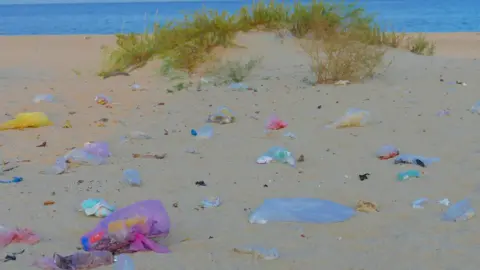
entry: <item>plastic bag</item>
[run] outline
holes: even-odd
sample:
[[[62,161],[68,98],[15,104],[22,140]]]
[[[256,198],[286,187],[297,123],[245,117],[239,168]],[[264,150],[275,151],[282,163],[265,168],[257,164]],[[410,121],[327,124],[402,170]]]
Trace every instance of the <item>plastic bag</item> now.
[[[381,160],[386,160],[390,159],[399,155],[399,149],[392,145],[383,145],[378,151],[377,149],[376,156]]]
[[[114,270],[135,270],[135,268],[133,260],[131,257],[125,254],[122,254],[118,256],[114,265]]]
[[[260,164],[267,164],[273,161],[275,161],[281,163],[288,164],[293,167],[297,166],[296,165],[296,161],[294,155],[289,151],[285,148],[277,146],[273,146],[275,147],[272,147],[265,153],[257,159],[257,163]]]
[[[191,130],[191,135],[200,139],[209,139],[214,136],[214,131],[212,126],[208,124],[207,124],[196,130],[194,129]]]
[[[331,124],[327,125],[326,128],[334,128],[338,129],[339,128],[356,127],[360,127],[364,126],[370,122],[371,122],[371,117],[370,112],[369,112],[365,110],[355,108],[351,108],[347,110],[343,116]]]
[[[47,102],[53,102],[54,100],[54,96],[51,94],[39,94],[35,96],[33,100],[34,103]]]
[[[107,142],[86,142],[83,149],[87,152],[93,154],[97,156],[106,158],[111,156],[111,154],[109,150],[109,146]]]
[[[240,254],[249,254],[255,257],[256,258],[258,258],[266,260],[274,260],[279,258],[279,254],[277,250],[278,249],[272,248],[273,249],[268,249],[261,247],[257,246],[254,246],[250,247],[246,247],[234,248],[233,251]]]
[[[157,200],[144,200],[120,209],[100,221],[96,227],[91,231],[82,236],[81,241],[83,247],[85,251],[96,250],[106,250],[115,254],[122,253],[129,253],[152,250],[158,253],[169,253],[168,247],[160,246],[151,239],[166,237],[169,233],[170,227],[170,219],[166,210],[161,202]]]
[[[442,220],[447,221],[454,221],[452,222],[461,221],[465,221],[472,218],[474,215],[475,217],[475,212],[472,206],[471,205],[471,200],[469,199],[464,199],[450,206],[443,214]]]
[[[272,114],[267,120],[265,126],[266,131],[270,131],[279,130],[287,127],[289,125],[284,121],[280,120],[276,114]]]
[[[211,113],[208,117],[207,122],[212,123],[223,124],[227,124],[235,122],[236,119],[234,115],[231,110],[224,106],[222,106],[217,109],[216,113],[212,114]]]
[[[249,223],[263,224],[270,222],[292,222],[315,223],[329,223],[342,222],[349,219],[355,215],[355,209],[331,201],[313,198],[276,198],[274,199],[266,199],[262,205],[252,212],[249,218]]]
[[[34,262],[34,264],[32,265],[44,270],[85,270],[92,269],[103,266],[113,264],[114,260],[114,256],[111,252],[105,251],[95,251],[91,252],[77,252],[71,255],[66,256],[62,256],[58,254],[54,254],[53,258],[43,258],[38,260]]]
[[[116,208],[113,206],[107,203],[105,200],[101,199],[95,199],[89,198],[91,199],[84,200],[81,205],[82,209],[83,212],[88,216],[105,217],[109,215],[114,212]]]
[[[0,131],[2,130],[17,129],[21,130],[27,128],[35,128],[53,125],[46,114],[42,112],[32,112],[30,113],[20,113],[15,116],[15,119],[10,120],[0,125]]]
[[[416,155],[404,154],[397,156],[394,161],[394,164],[415,164],[424,167],[431,165],[432,163],[440,161],[440,158],[433,157],[429,157],[431,158]]]
[[[5,247],[12,243],[23,243],[32,245],[36,244],[40,241],[40,237],[31,230],[27,228],[20,228],[10,229],[0,226],[0,249]]]
[[[105,158],[92,154],[88,152],[83,149],[73,149],[64,156],[65,159],[70,161],[72,162],[90,165],[100,165],[105,164],[107,160]]]

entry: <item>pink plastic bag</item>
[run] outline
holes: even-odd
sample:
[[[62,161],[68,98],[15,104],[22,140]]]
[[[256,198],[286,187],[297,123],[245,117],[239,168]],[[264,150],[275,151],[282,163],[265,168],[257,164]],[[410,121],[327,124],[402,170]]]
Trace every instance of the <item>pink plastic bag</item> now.
[[[155,200],[146,200],[135,203],[123,208],[119,209],[104,219],[103,218],[93,230],[82,236],[81,241],[83,247],[85,251],[96,250],[104,250],[112,252],[113,254],[126,253],[131,253],[141,251],[147,251],[151,250],[158,253],[170,253],[168,248],[157,244],[153,239],[163,238],[168,235],[170,228],[170,219],[161,201]]]
[[[40,237],[31,230],[27,228],[21,228],[9,229],[0,226],[0,249],[5,247],[12,243],[23,243],[33,245],[39,242],[40,241]]]
[[[265,127],[267,131],[275,130],[279,130],[284,128],[288,126],[289,125],[285,122],[279,119],[277,115],[276,114],[272,114],[267,120]]]

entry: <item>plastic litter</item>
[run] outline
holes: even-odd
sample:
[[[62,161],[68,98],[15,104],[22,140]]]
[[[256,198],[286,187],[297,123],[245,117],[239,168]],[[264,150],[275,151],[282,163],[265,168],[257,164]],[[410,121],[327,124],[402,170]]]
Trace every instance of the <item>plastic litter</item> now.
[[[200,139],[209,139],[213,136],[214,132],[213,128],[211,125],[207,124],[197,130],[193,129],[191,131],[191,135]]]
[[[47,102],[53,102],[54,100],[54,96],[51,94],[39,94],[35,96],[33,100],[34,103]]]
[[[88,199],[83,201],[81,205],[82,211],[88,216],[105,217],[109,215],[115,211],[116,209],[115,207],[107,203],[105,200],[101,199],[96,199],[90,198]]]
[[[121,255],[117,256],[114,265],[114,270],[135,270],[135,268],[133,260],[131,257],[125,254],[119,254]]]
[[[331,201],[313,198],[276,198],[264,200],[263,204],[251,213],[249,217],[249,223],[264,224],[268,222],[292,222],[315,223],[333,223],[346,221],[355,215],[355,209]]]
[[[102,94],[98,95],[94,99],[96,103],[102,105],[106,105],[111,103],[112,102],[111,98],[108,97]]]
[[[420,171],[416,170],[406,170],[408,171],[404,171],[397,174],[397,181],[404,181],[413,178],[420,178],[424,173]]]
[[[18,183],[24,180],[23,179],[22,177],[14,177],[10,180],[0,180],[0,183],[5,184],[14,183]]]
[[[107,142],[86,142],[83,149],[87,152],[100,157],[106,158],[111,156],[111,152],[109,150],[109,146]]]
[[[399,155],[399,153],[400,153],[398,148],[392,145],[384,145],[377,150],[376,155],[380,160],[387,160],[395,157]]]
[[[22,243],[32,245],[36,244],[40,241],[40,237],[31,230],[27,228],[19,228],[11,229],[1,226],[0,227],[0,248],[3,248],[13,243]]]
[[[128,136],[129,139],[138,139],[143,140],[148,139],[152,139],[152,137],[146,133],[141,131],[132,131]]]
[[[123,173],[123,178],[124,182],[125,182],[132,186],[139,186],[142,184],[142,180],[140,174],[137,170],[133,169],[125,169]]]
[[[442,199],[436,202],[438,203],[445,206],[449,206],[450,204],[450,200],[447,198],[443,198],[445,199]]]
[[[257,259],[257,258],[265,260],[274,260],[279,258],[279,254],[277,250],[278,249],[273,248],[271,249],[267,249],[260,247],[254,246],[256,247],[248,247],[234,248],[233,251],[240,254],[247,254],[251,255],[255,258]]]
[[[79,163],[85,165],[101,165],[106,163],[106,159],[102,157],[92,154],[82,149],[75,148],[69,152],[64,156],[64,159],[74,163]]]
[[[375,212],[379,212],[377,204],[373,202],[361,200],[359,200],[356,205],[356,206],[355,210],[358,212],[370,213]]]
[[[71,255],[65,256],[60,255],[55,253],[52,258],[43,258],[38,260],[34,262],[34,264],[32,265],[44,270],[88,270],[100,267],[113,264],[114,260],[114,256],[111,252],[107,251],[94,251],[90,252],[77,252]]]
[[[292,140],[297,138],[295,134],[291,132],[287,132],[282,136],[292,139]]]
[[[439,162],[441,158],[433,157],[426,157],[415,155],[406,154],[402,154],[402,155],[397,156],[394,161],[394,164],[415,164],[422,167],[426,167],[430,165],[435,162]]]
[[[290,166],[295,167],[296,165],[296,160],[294,156],[291,152],[286,149],[282,147],[275,146],[271,148],[265,153],[257,159],[257,163],[260,164],[267,164],[273,161],[281,163],[289,164]]]
[[[207,121],[207,122],[211,123],[224,124],[234,123],[236,121],[236,117],[234,115],[231,110],[224,106],[220,106],[215,113],[209,115]]]
[[[333,128],[340,129],[338,128],[357,127],[361,127],[366,125],[371,122],[371,113],[365,110],[355,108],[351,108],[347,110],[343,116],[334,122],[330,124],[325,126],[327,128]]]
[[[439,111],[435,114],[438,116],[450,116],[450,110],[446,109],[443,109]]]
[[[475,217],[475,212],[471,204],[471,200],[467,198],[467,199],[462,200],[457,202],[449,207],[443,214],[442,220],[447,221],[451,221],[455,222],[460,221],[465,221],[472,218],[474,215]]]
[[[246,85],[242,83],[231,83],[228,87],[229,89],[236,90],[244,91],[249,89],[250,88]]]
[[[480,101],[479,101],[473,105],[470,110],[472,114],[473,113],[480,114]]]
[[[272,131],[279,130],[287,127],[289,125],[284,121],[280,120],[276,114],[272,114],[267,120],[265,126],[265,128],[267,132]]]
[[[81,237],[81,242],[83,249],[87,251],[96,250],[105,250],[116,254],[123,253],[130,253],[151,250],[158,253],[170,253],[169,249],[154,242],[153,239],[157,240],[168,236],[170,228],[170,219],[161,201],[155,200],[147,200],[137,202],[126,207],[119,209],[99,222],[95,228]]]
[[[412,207],[416,209],[424,209],[424,205],[428,203],[428,198],[421,198],[419,199],[418,199],[412,202]]]
[[[16,115],[14,119],[7,121],[0,125],[0,131],[12,129],[17,129],[21,130],[27,128],[35,128],[53,125],[46,114],[42,112],[31,112],[29,113],[20,113]]]
[[[201,202],[203,207],[207,208],[211,208],[220,206],[221,202],[219,197],[210,197],[205,199]]]

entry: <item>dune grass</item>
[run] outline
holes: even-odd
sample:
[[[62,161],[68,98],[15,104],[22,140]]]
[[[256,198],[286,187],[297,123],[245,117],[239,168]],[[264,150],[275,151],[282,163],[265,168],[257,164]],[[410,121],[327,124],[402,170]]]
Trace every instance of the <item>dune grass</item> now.
[[[436,44],[433,42],[429,42],[426,38],[425,34],[420,33],[415,36],[412,36],[408,38],[407,43],[407,49],[411,52],[416,54],[421,55],[429,56],[434,55],[436,48]]]
[[[168,59],[168,68],[183,72],[190,75],[196,72],[197,68],[206,62],[212,60],[212,50],[218,47],[228,47],[235,46],[234,39],[237,33],[241,31],[245,32],[253,30],[270,31],[283,31],[299,39],[329,40],[332,47],[334,39],[350,40],[347,44],[365,44],[366,48],[384,46],[398,47],[404,37],[396,33],[384,33],[375,25],[373,16],[366,14],[363,9],[350,5],[329,4],[314,0],[309,5],[299,3],[289,6],[275,2],[257,2],[248,7],[244,7],[236,14],[230,14],[223,12],[203,10],[185,17],[183,21],[163,25],[155,24],[151,33],[137,34],[117,34],[116,48],[105,48],[105,58],[99,75],[104,77],[116,72],[128,72],[144,66],[149,61],[153,59]]]

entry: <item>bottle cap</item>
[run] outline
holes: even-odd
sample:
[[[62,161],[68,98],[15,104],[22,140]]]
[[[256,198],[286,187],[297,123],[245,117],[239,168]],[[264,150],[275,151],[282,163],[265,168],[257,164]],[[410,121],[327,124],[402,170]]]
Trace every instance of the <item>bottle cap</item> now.
[[[88,237],[84,236],[81,239],[82,249],[83,247],[84,251],[89,251],[90,247],[90,245]]]

